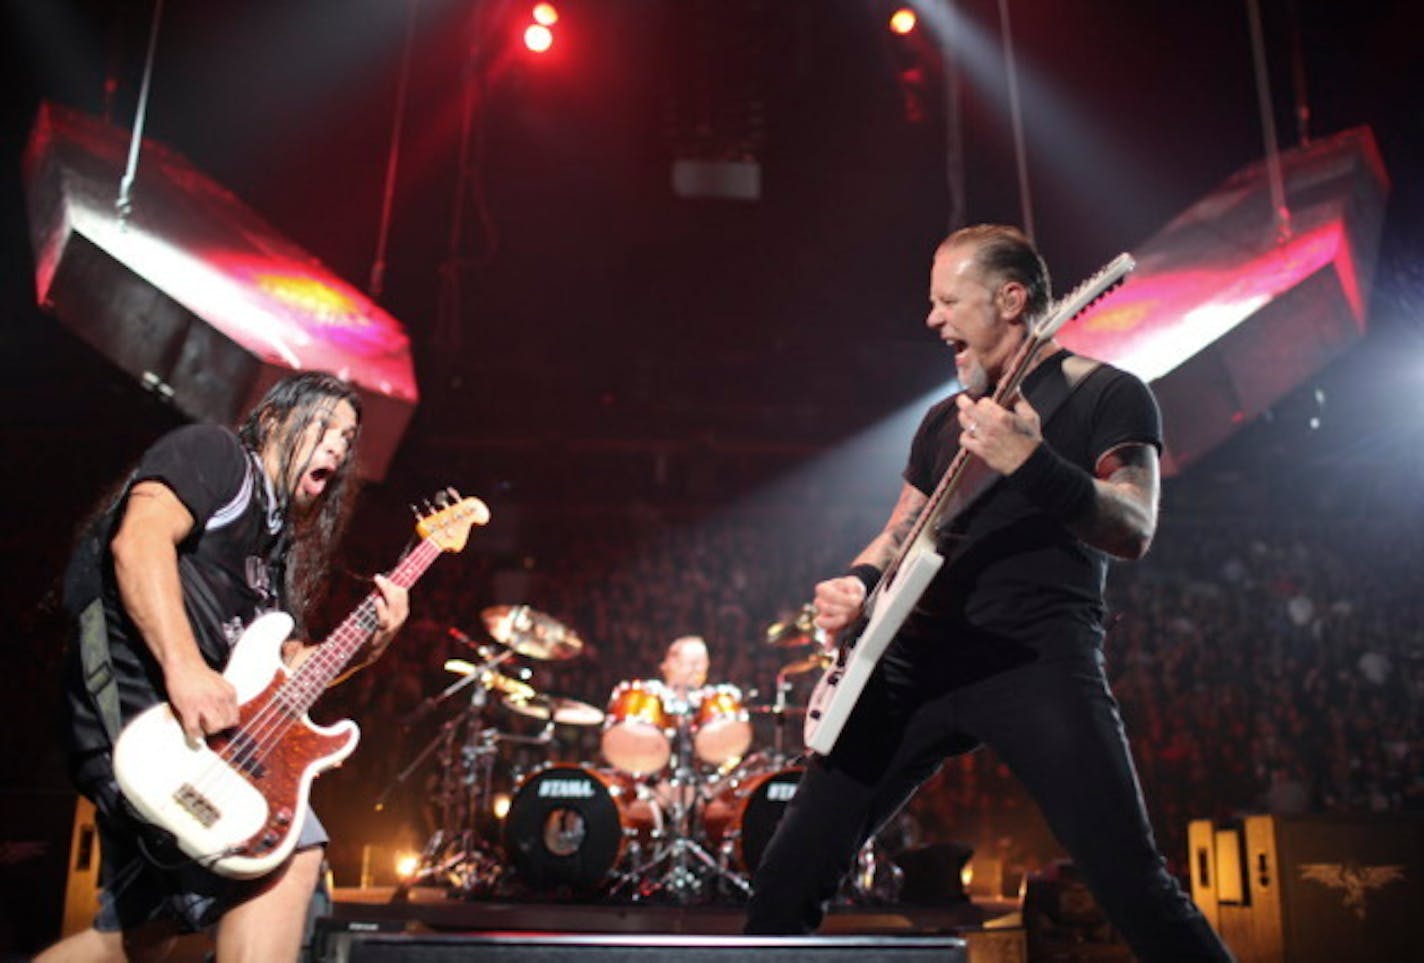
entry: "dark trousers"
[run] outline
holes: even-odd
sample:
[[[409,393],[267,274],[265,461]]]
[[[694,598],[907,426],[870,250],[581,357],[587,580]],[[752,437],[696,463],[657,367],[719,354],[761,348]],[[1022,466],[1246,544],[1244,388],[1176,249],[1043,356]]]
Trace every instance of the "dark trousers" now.
[[[1105,912],[1142,961],[1232,960],[1231,956],[1165,866],[1155,844],[1116,703],[1107,685],[1099,652],[1093,651],[1041,659],[932,692],[930,675],[889,658],[882,660],[830,756],[813,758],[756,872],[746,931],[755,934],[804,934],[815,930],[861,844],[887,821],[947,758],[986,744],[994,749],[1032,794],[1054,833],[1083,874]]]

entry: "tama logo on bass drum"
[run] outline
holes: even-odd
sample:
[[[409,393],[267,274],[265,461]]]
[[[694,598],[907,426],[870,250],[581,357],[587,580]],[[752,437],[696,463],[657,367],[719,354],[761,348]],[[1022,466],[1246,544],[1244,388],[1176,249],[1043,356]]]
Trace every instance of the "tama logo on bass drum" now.
[[[567,799],[572,798],[591,798],[596,794],[590,780],[582,779],[549,779],[540,783],[537,795],[541,798]]]
[[[767,800],[773,802],[788,802],[793,798],[798,787],[799,781],[779,782],[773,783],[767,787]]]

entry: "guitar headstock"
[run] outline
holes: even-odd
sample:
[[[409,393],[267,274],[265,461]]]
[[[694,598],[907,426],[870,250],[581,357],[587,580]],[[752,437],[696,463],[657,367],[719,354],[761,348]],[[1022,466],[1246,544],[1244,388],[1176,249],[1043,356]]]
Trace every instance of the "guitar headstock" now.
[[[1033,327],[1033,336],[1040,341],[1050,339],[1065,323],[1080,314],[1096,300],[1124,280],[1136,265],[1135,259],[1128,253],[1122,253],[1062,298],[1055,301],[1047,312]]]
[[[486,524],[490,518],[490,510],[480,499],[472,496],[462,497],[453,487],[436,494],[433,505],[427,505],[425,512],[417,512],[416,532],[423,538],[433,540],[438,547],[447,552],[458,552],[464,549],[471,527]]]

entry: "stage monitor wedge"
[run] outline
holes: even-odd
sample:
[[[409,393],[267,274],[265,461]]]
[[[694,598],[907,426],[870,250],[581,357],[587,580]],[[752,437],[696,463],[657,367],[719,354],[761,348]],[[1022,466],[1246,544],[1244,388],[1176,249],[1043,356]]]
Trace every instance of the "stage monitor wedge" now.
[[[116,205],[129,147],[129,133],[72,109],[47,103],[40,107],[24,156],[24,172],[39,303],[78,336],[190,418],[232,424],[273,382],[296,370],[329,370],[356,386],[364,402],[363,442],[357,469],[366,478],[382,479],[419,400],[409,339],[400,323],[356,288],[345,282],[175,151],[145,139],[127,215],[121,219]]]

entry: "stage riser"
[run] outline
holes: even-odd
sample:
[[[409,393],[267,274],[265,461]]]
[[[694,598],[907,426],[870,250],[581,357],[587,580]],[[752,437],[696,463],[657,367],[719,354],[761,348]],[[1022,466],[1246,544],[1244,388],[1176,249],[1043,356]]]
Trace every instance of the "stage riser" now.
[[[754,958],[760,963],[969,963],[964,941],[948,937],[842,938],[834,937],[773,939],[688,937],[646,938],[634,941],[588,940],[575,937],[560,938],[520,937],[420,937],[354,933],[344,935],[328,944],[324,963],[573,963],[662,963],[674,959],[681,963],[737,963]]]

